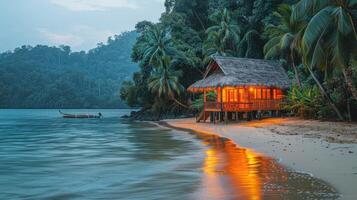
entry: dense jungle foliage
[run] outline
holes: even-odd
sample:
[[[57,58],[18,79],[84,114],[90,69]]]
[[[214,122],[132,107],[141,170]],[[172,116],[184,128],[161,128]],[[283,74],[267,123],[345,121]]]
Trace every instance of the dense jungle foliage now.
[[[72,52],[69,46],[52,47],[41,45],[33,46],[23,46],[11,52],[7,52],[0,54],[0,108],[123,108],[128,106],[119,99],[119,91],[122,81],[130,78],[133,72],[138,70],[137,64],[133,63],[130,58],[132,48],[137,38],[138,34],[134,32],[127,32],[108,39],[107,44],[100,43],[97,47],[86,52]]]
[[[192,112],[191,95],[184,90],[191,84],[201,78],[211,55],[217,55],[280,60],[295,84],[287,94],[287,104],[285,108],[289,113],[309,118],[337,120],[348,120],[357,119],[357,67],[356,57],[357,39],[356,31],[357,23],[357,1],[353,0],[238,0],[165,0],[166,11],[162,15],[160,21],[156,24],[145,21],[139,22],[136,26],[136,31],[140,34],[133,49],[132,59],[140,65],[140,71],[134,74],[132,80],[124,82],[121,92],[121,96],[131,106],[142,106],[141,116],[153,116],[158,119],[173,115]],[[197,109],[197,99],[192,103]]]

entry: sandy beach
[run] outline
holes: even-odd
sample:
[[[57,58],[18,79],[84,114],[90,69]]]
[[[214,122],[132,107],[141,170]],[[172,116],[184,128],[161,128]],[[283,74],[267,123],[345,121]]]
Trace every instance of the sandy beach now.
[[[170,127],[202,133],[213,134],[231,139],[238,147],[248,148],[276,159],[281,163],[297,171],[308,173],[329,183],[337,189],[342,195],[342,199],[357,199],[357,124],[350,123],[328,122],[324,122],[309,120],[303,120],[292,118],[281,118],[267,119],[259,121],[232,123],[227,124],[223,123],[216,124],[206,123],[196,123],[192,117],[188,119],[182,119],[166,120],[162,122]]]

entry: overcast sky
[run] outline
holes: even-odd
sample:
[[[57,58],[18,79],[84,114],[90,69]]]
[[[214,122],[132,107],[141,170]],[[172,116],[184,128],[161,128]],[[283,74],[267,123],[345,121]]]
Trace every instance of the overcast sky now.
[[[164,0],[0,0],[0,53],[24,45],[34,45],[38,44],[55,45],[59,45],[63,44],[71,46],[73,51],[86,50],[95,47],[97,43],[106,41],[108,37],[126,31],[134,29],[136,23],[143,20],[147,20],[157,22],[164,9]]]

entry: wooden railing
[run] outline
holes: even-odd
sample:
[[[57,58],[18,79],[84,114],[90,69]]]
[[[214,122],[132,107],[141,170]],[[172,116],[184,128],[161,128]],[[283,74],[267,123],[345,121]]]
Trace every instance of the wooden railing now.
[[[220,110],[218,111],[222,110],[222,105],[221,103],[213,102],[205,102],[204,105],[204,109],[207,110]]]
[[[283,100],[252,100],[253,105],[252,108],[254,110],[280,110],[281,105],[282,101]]]
[[[236,103],[230,102],[228,103],[223,103],[223,104],[222,108],[223,107],[222,111],[247,111],[252,110],[253,103]]]
[[[251,100],[251,102],[242,102],[238,103],[232,102],[227,102],[223,103],[217,102],[205,102],[204,107],[206,111],[229,111],[227,112],[243,111],[266,110],[279,110],[282,102],[282,100]]]

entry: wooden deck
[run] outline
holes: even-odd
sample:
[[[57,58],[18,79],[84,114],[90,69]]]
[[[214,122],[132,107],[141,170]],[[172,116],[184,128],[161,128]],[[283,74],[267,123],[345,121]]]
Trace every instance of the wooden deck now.
[[[241,112],[258,111],[279,110],[280,110],[281,104],[282,104],[282,100],[274,100],[268,99],[270,100],[252,100],[249,102],[234,103],[232,102],[222,102],[224,103],[218,102],[205,102],[204,106],[204,110],[206,111],[217,112]]]

